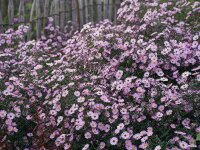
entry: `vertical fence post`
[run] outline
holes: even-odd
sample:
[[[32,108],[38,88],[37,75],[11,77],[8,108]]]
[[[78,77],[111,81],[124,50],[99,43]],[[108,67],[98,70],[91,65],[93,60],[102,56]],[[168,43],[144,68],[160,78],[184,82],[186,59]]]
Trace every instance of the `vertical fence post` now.
[[[0,4],[0,34],[3,29],[3,24],[2,11],[2,7],[1,9],[2,4],[1,6]],[[1,4],[1,0],[0,3]]]
[[[25,1],[24,0],[20,0],[19,9],[19,22],[25,22]]]
[[[85,19],[84,15],[85,17],[84,13],[83,8],[84,10],[84,0],[78,0],[79,6],[80,22],[80,29],[82,27],[84,23],[84,17]]]
[[[37,20],[36,21],[36,36],[38,40],[41,36],[41,13],[40,4],[40,0],[36,0],[36,16]]]
[[[97,13],[98,11],[97,15],[98,17],[97,21],[98,21],[102,20],[102,0],[97,0]]]
[[[66,11],[65,13],[66,10],[66,6],[65,8],[66,4],[65,2],[67,1],[63,0],[60,0],[60,25],[61,31],[64,31],[64,28],[66,24]]]
[[[6,3],[6,1],[9,1],[7,0],[0,0],[1,4],[2,14],[2,18],[4,21],[5,17],[6,16],[7,16],[8,11],[8,7]]]
[[[115,8],[114,13],[114,22],[116,25],[117,19],[117,12],[120,6],[121,0],[115,0],[115,6],[114,10]]]
[[[89,21],[92,22],[93,22],[94,17],[93,4],[93,0],[89,0]]]
[[[109,0],[109,10],[108,17],[110,21],[114,21],[112,20],[113,16],[112,18],[113,12],[113,0]]]
[[[76,2],[76,6],[77,18],[77,22],[78,30],[80,30],[81,23],[80,22],[80,9],[79,0],[75,0]]]
[[[55,13],[54,11],[55,19],[55,25],[58,26],[59,26],[59,21],[60,15],[59,11],[60,7],[59,4],[59,0],[55,0]]]
[[[84,7],[85,19],[84,18],[85,22],[83,23],[88,23],[89,22],[88,19],[89,16],[88,11],[89,6],[88,5],[88,0],[84,0]]]
[[[49,0],[45,0],[44,7],[44,12],[43,25],[43,29],[45,27],[47,23],[47,19],[49,15],[49,7],[50,1]]]
[[[44,7],[44,17],[48,17],[49,13],[49,4],[50,4],[49,0],[45,0]]]
[[[0,8],[0,23],[2,26],[3,22],[2,15],[1,6]]]
[[[8,7],[8,15],[9,25],[12,25],[13,24],[14,14],[14,7],[13,0],[9,0]]]
[[[76,26],[77,24],[77,13],[76,4],[76,0],[72,0],[72,21]]]
[[[50,13],[51,17],[52,16],[55,22],[55,16],[53,16],[55,11],[55,1],[53,0],[51,0]]]
[[[29,21],[30,23],[29,31],[30,29],[28,36],[28,40],[30,40],[32,36],[33,20],[33,17],[34,13],[36,0],[33,0],[33,1],[31,9]]]
[[[67,0],[66,6],[67,16],[67,22],[72,20],[72,0]]]
[[[104,0],[104,7],[103,11],[104,11],[103,19],[108,19],[108,15],[109,5],[108,0]]]

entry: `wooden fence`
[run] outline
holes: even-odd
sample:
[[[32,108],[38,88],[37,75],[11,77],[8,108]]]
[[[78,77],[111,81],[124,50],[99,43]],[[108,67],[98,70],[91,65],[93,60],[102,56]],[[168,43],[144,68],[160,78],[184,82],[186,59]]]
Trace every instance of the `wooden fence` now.
[[[62,31],[67,22],[71,21],[80,29],[85,23],[92,22],[96,23],[97,22],[104,19],[108,19],[116,23],[116,14],[122,0],[0,0],[0,31],[2,27],[12,26],[18,24],[24,23],[25,24],[29,24],[32,30],[36,31],[36,36],[38,39],[41,35],[46,24],[48,16],[53,16],[56,25],[60,26]]]

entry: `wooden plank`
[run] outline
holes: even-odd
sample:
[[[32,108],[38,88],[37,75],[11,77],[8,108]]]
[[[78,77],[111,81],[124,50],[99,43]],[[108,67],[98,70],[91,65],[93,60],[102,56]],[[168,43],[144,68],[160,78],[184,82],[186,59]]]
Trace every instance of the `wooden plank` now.
[[[36,19],[37,17],[36,24],[36,37],[38,40],[41,36],[41,11],[40,4],[40,0],[36,0]]]
[[[3,24],[2,11],[1,5],[0,6],[0,34],[3,30],[3,25],[1,24]],[[1,4],[1,0],[0,3]]]
[[[93,22],[96,23],[98,19],[98,15],[96,14],[98,14],[97,9],[97,0],[93,0],[93,5],[92,6],[93,12],[92,16],[93,14]]]
[[[67,12],[66,17],[67,19],[66,20],[67,22],[72,20],[72,0],[67,0],[66,5],[66,10]]]
[[[102,0],[97,0],[97,17],[98,17],[97,21],[103,20],[102,19]]]
[[[0,24],[3,24],[2,11],[1,5],[0,6]],[[1,2],[0,0],[0,5],[1,3]]]
[[[49,15],[49,8],[50,0],[45,0],[44,7],[44,17],[48,17]]]
[[[84,25],[86,21],[85,12],[85,0],[80,1],[82,2],[82,13],[83,19],[82,20],[83,22],[82,27]]]
[[[43,19],[43,29],[47,24],[47,20],[49,19],[47,19],[49,15],[49,10],[50,0],[45,0],[44,5],[44,10],[43,14],[44,18]]]
[[[35,7],[36,0],[33,0],[33,1],[31,9],[29,21],[30,22],[30,26],[29,29],[30,27],[30,32],[28,34],[28,40],[31,40],[32,36],[33,20],[33,19]]]
[[[14,5],[13,0],[9,0],[8,7],[8,20],[10,25],[14,24],[13,23],[14,15]]]
[[[65,8],[66,4],[66,1],[64,0],[60,0],[60,25],[61,31],[64,31],[64,28],[66,24],[66,11],[65,13],[66,10],[66,6]]]
[[[117,21],[117,12],[120,6],[121,2],[121,0],[115,0],[115,4],[114,13],[114,22],[116,25]]]
[[[88,0],[84,0],[84,13],[85,15],[84,24],[89,22],[89,12],[88,11],[89,7],[88,4],[89,6]]]
[[[104,0],[104,6],[103,10],[104,12],[103,19],[108,19],[108,15],[109,5],[109,0]]]
[[[76,26],[77,24],[77,15],[76,2],[75,0],[72,0],[72,21]]]
[[[85,19],[84,14],[84,10],[83,12],[84,6],[84,1],[82,0],[78,0],[79,4],[79,8],[80,18],[80,27],[82,27],[84,23],[84,17]]]
[[[33,20],[34,12],[35,8],[36,0],[33,0],[32,6],[31,9],[29,22],[32,22]]]
[[[55,7],[55,1],[53,0],[51,0],[50,11],[50,17],[51,15],[55,22],[55,15],[54,17]]]
[[[50,10],[50,15],[52,15],[54,11],[55,7],[54,9],[55,5],[54,7],[54,1],[55,0],[51,1]]]
[[[5,19],[8,15],[8,6],[7,2],[10,2],[7,0],[0,0],[1,4],[2,14],[2,18],[4,22],[5,20]]]
[[[58,26],[59,26],[59,21],[60,15],[59,11],[60,7],[59,4],[59,0],[54,0],[55,2],[55,13],[54,11],[55,19],[55,25]]]
[[[76,8],[77,16],[77,22],[78,30],[80,30],[81,23],[80,19],[81,21],[80,15],[80,11],[79,0],[75,0],[76,4]]]
[[[25,1],[24,0],[20,0],[19,9],[19,22],[25,22]]]
[[[109,0],[109,7],[107,8],[109,8],[108,12],[108,16],[109,20],[111,20],[112,21],[113,16],[112,18],[113,12],[113,0]]]
[[[94,22],[94,17],[93,4],[93,0],[89,0],[89,22]]]

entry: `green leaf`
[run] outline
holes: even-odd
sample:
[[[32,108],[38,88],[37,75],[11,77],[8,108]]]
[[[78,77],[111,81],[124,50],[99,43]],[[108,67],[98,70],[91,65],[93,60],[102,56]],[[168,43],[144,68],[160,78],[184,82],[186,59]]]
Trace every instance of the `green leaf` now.
[[[197,133],[196,141],[200,141],[200,132],[198,135]]]

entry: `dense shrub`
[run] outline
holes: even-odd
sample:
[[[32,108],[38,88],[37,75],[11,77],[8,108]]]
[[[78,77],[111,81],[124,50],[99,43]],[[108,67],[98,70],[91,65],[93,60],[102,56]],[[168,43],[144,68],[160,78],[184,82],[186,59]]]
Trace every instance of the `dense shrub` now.
[[[38,41],[21,42],[28,28],[22,26],[16,31],[11,29],[0,35],[0,78],[1,82],[0,105],[0,121],[1,127],[0,136],[2,144],[7,147],[11,146],[20,149],[114,149],[153,149],[157,150],[164,149],[172,150],[197,148],[196,137],[200,132],[200,91],[200,75],[199,16],[200,3],[196,1],[150,1],[124,0],[118,12],[118,22],[117,26],[106,20],[95,25],[90,23],[85,25],[80,32],[62,33],[58,28],[53,26],[50,19],[50,23],[47,27],[47,36]]]

